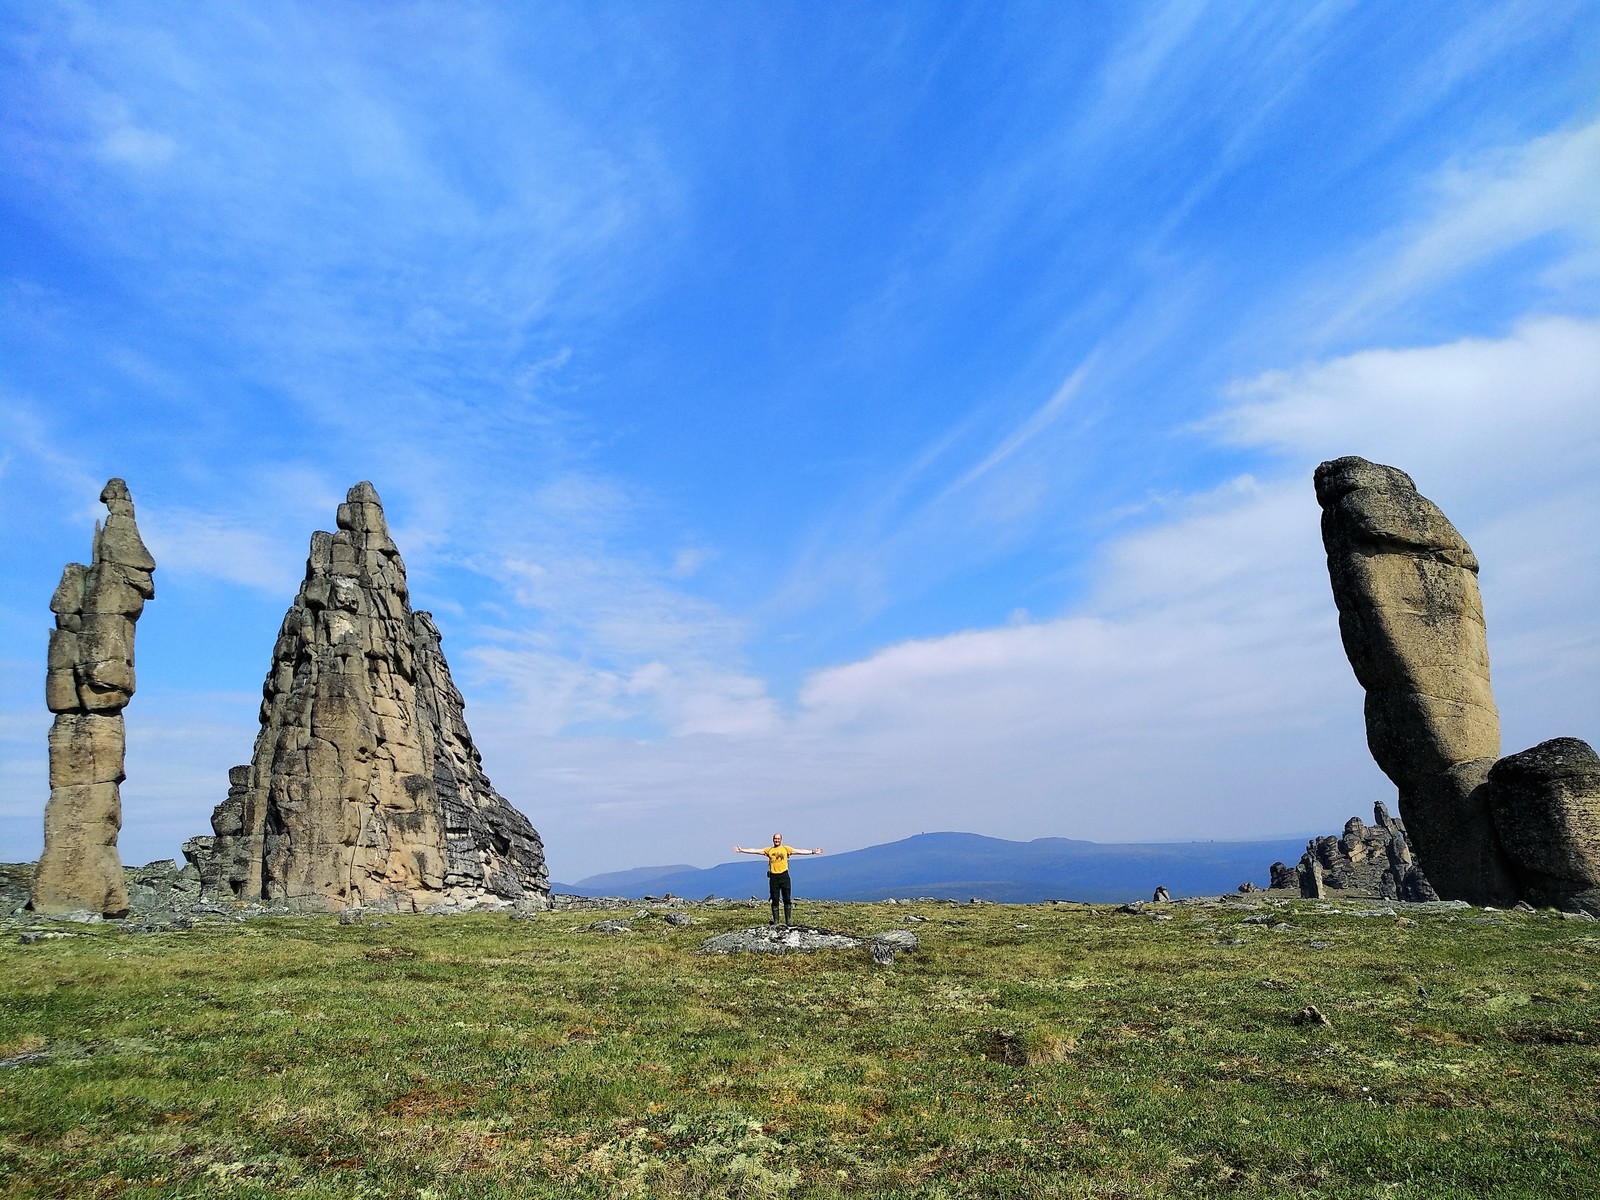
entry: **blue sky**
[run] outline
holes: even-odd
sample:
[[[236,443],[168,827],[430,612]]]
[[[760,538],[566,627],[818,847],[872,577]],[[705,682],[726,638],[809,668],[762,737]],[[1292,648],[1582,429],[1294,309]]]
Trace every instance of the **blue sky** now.
[[[1104,839],[1239,838],[1332,828],[1393,793],[1369,760],[1323,568],[1309,471],[1321,459],[1354,452],[1407,469],[1478,549],[1507,752],[1558,735],[1600,736],[1600,5],[1432,3],[1136,4],[11,5],[0,19],[0,790],[0,860],[37,854],[47,791],[42,680],[49,597],[64,562],[85,557],[105,478],[126,477],[159,573],[139,632],[122,846],[126,861],[172,856],[226,792],[226,767],[249,759],[260,684],[310,538],[354,481],[376,483],[409,568],[414,605],[434,611],[491,779],[542,830],[558,878],[656,862],[710,863],[773,830],[838,851],[932,829]]]

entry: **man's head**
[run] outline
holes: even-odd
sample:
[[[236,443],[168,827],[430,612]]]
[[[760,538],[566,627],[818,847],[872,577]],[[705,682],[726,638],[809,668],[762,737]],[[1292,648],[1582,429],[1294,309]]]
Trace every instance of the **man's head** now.
[[[782,845],[782,837],[781,833],[774,833],[772,836],[772,842],[774,846]]]

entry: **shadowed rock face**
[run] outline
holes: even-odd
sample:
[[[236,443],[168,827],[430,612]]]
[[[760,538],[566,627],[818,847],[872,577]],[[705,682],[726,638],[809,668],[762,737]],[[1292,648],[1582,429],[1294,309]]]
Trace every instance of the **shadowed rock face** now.
[[[109,513],[103,525],[97,524],[91,564],[69,563],[50,603],[56,625],[48,642],[46,704],[56,716],[48,739],[51,794],[45,813],[45,846],[31,887],[30,902],[35,911],[56,914],[84,909],[118,917],[129,911],[126,883],[116,844],[121,821],[119,784],[124,780],[125,729],[122,712],[134,693],[134,627],[147,600],[153,598],[154,561],[140,538],[128,489],[121,478],[112,478],[99,496]]]
[[[484,774],[430,615],[410,608],[404,565],[389,534],[380,501],[371,483],[360,483],[338,509],[338,532],[313,534],[305,581],[281,626],[263,693],[261,727],[251,764],[231,770],[229,794],[213,813],[214,839],[194,839],[185,847],[209,894],[333,909],[354,905],[411,911],[439,904],[469,906],[488,897],[540,906],[548,903],[548,881],[539,834],[496,792]]]
[[[1369,746],[1378,764],[1398,788],[1400,810],[1429,879],[1441,895],[1481,903],[1514,901],[1517,887],[1496,839],[1484,782],[1500,751],[1499,720],[1490,685],[1486,634],[1474,552],[1437,507],[1420,495],[1406,473],[1353,456],[1322,463],[1315,472],[1316,494],[1322,509],[1322,533],[1345,651],[1366,694],[1365,711]]]
[[[1526,899],[1535,904],[1582,908],[1600,916],[1600,758],[1588,744],[1576,738],[1556,738],[1499,760],[1488,772],[1490,800],[1497,830]]]

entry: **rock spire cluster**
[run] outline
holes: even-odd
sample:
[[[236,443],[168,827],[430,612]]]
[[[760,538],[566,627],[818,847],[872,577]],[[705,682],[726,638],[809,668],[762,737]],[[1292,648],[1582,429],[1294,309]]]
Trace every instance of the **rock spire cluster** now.
[[[1297,866],[1275,861],[1270,869],[1272,889],[1294,889],[1305,898],[1326,898],[1329,889],[1413,902],[1433,901],[1439,898],[1416,862],[1403,822],[1392,817],[1381,800],[1374,805],[1375,824],[1367,825],[1356,815],[1348,819],[1340,836],[1325,836],[1311,839]]]
[[[410,607],[405,569],[374,487],[365,481],[352,488],[338,510],[336,533],[313,533],[305,579],[282,624],[263,691],[260,728],[251,763],[231,769],[229,793],[212,815],[214,837],[192,839],[184,848],[208,895],[316,909],[371,908],[416,912],[439,904],[455,909],[496,901],[538,908],[548,904],[549,887],[541,839],[529,821],[496,792],[482,769],[431,615]]]
[[[110,479],[99,497],[109,512],[103,524],[97,522],[90,564],[68,563],[50,603],[56,623],[49,640],[45,702],[55,717],[49,736],[50,797],[45,812],[44,848],[30,889],[33,910],[54,915],[81,909],[116,917],[128,912],[128,894],[116,842],[121,825],[120,783],[124,781],[125,727],[122,713],[135,691],[134,631],[146,601],[154,597],[154,561],[140,537],[128,488],[121,478]]]
[[[1585,742],[1562,737],[1502,759],[1498,714],[1490,686],[1485,620],[1477,580],[1479,563],[1463,537],[1403,471],[1352,456],[1321,463],[1313,476],[1330,576],[1345,652],[1363,689],[1369,746],[1378,765],[1397,786],[1400,811],[1429,881],[1446,898],[1504,905],[1520,900],[1600,911],[1600,761]]]

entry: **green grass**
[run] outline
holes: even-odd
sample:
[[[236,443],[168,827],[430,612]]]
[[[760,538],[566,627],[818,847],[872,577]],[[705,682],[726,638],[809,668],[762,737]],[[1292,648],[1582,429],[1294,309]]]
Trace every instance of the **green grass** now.
[[[253,1197],[976,1196],[1582,1197],[1600,1193],[1599,927],[1539,916],[1488,924],[1430,914],[1408,923],[1286,909],[1292,931],[1241,925],[1242,912],[1173,907],[1168,923],[1078,907],[853,905],[824,912],[826,925],[858,933],[889,928],[914,911],[924,950],[884,969],[860,953],[717,958],[693,953],[704,937],[759,921],[765,909],[703,909],[688,930],[647,919],[632,936],[583,932],[596,913],[395,919],[389,927],[340,927],[330,918],[217,923],[187,933],[123,936],[105,928],[71,940],[0,945],[0,1061],[41,1055],[0,1069],[0,1197]],[[1333,1028],[1294,1024],[1293,1013],[1313,1003]]]

